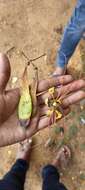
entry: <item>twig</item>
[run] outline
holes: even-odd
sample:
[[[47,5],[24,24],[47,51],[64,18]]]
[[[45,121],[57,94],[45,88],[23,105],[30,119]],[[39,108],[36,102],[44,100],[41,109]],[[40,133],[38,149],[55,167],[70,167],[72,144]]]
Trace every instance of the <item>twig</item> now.
[[[22,55],[28,60],[30,60],[28,58],[23,51],[21,51]]]
[[[36,149],[37,148],[41,145],[43,145],[43,142],[32,146],[32,149]]]
[[[45,52],[44,54],[41,55],[33,59],[28,60],[31,62],[38,60],[37,59],[43,58],[41,57],[46,56]]]
[[[14,49],[16,48],[14,46],[10,48],[6,51],[6,55],[7,54]]]
[[[46,93],[47,91],[45,89],[45,91],[37,93],[36,97],[37,95],[37,97]]]
[[[33,59],[29,59],[26,54],[22,51],[21,53],[22,53],[24,57],[28,60],[27,65],[30,65],[31,62],[34,68],[35,67],[36,70],[38,68],[36,67],[35,66],[32,62],[33,62],[41,58],[46,55],[45,53]]]

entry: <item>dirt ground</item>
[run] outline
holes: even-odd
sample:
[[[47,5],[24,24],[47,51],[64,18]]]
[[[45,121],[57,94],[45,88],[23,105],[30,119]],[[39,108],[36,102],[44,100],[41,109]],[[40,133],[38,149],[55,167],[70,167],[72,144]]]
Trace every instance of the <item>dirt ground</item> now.
[[[30,60],[45,53],[46,55],[33,63],[38,67],[39,71],[39,78],[41,79],[47,76],[53,72],[55,66],[54,65],[55,56],[59,46],[62,33],[63,29],[67,22],[72,12],[74,6],[76,2],[75,0],[70,1],[66,0],[41,0],[11,0],[7,1],[3,0],[0,0],[0,52],[7,52],[10,59],[12,69],[12,73],[11,78],[9,82],[9,86],[12,87],[12,81],[13,77],[17,77],[19,79],[24,69],[25,64],[27,60],[26,59],[21,52],[23,51],[28,57]],[[55,128],[47,129],[38,133],[35,137],[36,144],[38,145],[33,151],[30,168],[29,172],[27,174],[25,186],[25,190],[40,190],[42,182],[41,177],[41,171],[44,165],[48,163],[52,160],[56,153],[55,153],[62,144],[67,144],[71,147],[73,154],[71,163],[68,169],[63,173],[61,173],[61,178],[62,182],[64,182],[68,189],[73,190],[85,190],[85,125],[82,125],[81,118],[85,118],[84,113],[84,107],[81,101],[81,104],[74,106],[71,112],[68,117],[66,117],[65,122],[66,128],[65,135],[62,139],[57,126],[62,125],[63,121],[59,122]],[[0,177],[2,177],[9,169],[14,162],[15,161],[17,145],[6,147],[0,149]],[[70,72],[72,72],[74,76],[80,73],[83,69],[84,57],[83,55],[85,51],[84,46],[83,40],[79,45],[75,53],[70,62],[69,67]],[[49,148],[45,148],[46,141],[51,137],[51,143]],[[10,52],[7,51],[11,48]]]

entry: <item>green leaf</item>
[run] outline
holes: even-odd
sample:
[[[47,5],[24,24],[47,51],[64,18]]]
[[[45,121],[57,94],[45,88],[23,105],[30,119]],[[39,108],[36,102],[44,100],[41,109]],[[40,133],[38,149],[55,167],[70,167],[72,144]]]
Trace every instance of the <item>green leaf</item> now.
[[[70,139],[77,135],[78,129],[76,125],[74,124],[70,126],[69,129],[69,137]]]
[[[83,174],[79,174],[81,175],[79,176],[81,180],[85,180],[85,173],[81,173]]]
[[[63,139],[57,142],[57,148],[61,148],[64,144],[64,140]]]
[[[85,151],[85,142],[81,144],[80,145],[80,149],[81,151]]]
[[[61,133],[60,132],[60,127],[54,127],[54,132],[57,134]]]

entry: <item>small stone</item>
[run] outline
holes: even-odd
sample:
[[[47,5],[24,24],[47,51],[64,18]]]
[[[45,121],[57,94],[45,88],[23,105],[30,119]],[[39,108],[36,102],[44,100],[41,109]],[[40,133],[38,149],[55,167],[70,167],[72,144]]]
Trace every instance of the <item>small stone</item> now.
[[[81,123],[85,125],[85,120],[82,116],[81,121]]]
[[[11,155],[13,153],[9,150],[8,149],[8,154]]]
[[[19,51],[21,50],[17,50],[17,53],[19,56],[21,52]]]
[[[61,178],[63,175],[63,173],[60,173]]]
[[[47,61],[47,55],[45,55],[44,58],[45,61]]]
[[[83,106],[80,107],[82,111],[84,108]]]
[[[75,180],[74,176],[73,178],[72,176],[72,180]]]
[[[84,172],[81,171],[78,173],[82,174]]]
[[[12,84],[15,84],[17,82],[18,78],[17,77],[13,77],[12,80]]]

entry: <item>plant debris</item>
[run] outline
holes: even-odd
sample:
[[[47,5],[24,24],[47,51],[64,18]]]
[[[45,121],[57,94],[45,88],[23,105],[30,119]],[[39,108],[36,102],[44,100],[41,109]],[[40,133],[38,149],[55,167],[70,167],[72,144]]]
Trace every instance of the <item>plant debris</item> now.
[[[20,125],[21,126],[26,128],[29,124],[31,115],[32,115],[32,99],[30,91],[30,85],[28,83],[27,71],[27,67],[26,67],[21,80],[21,95],[18,108],[18,114]]]

